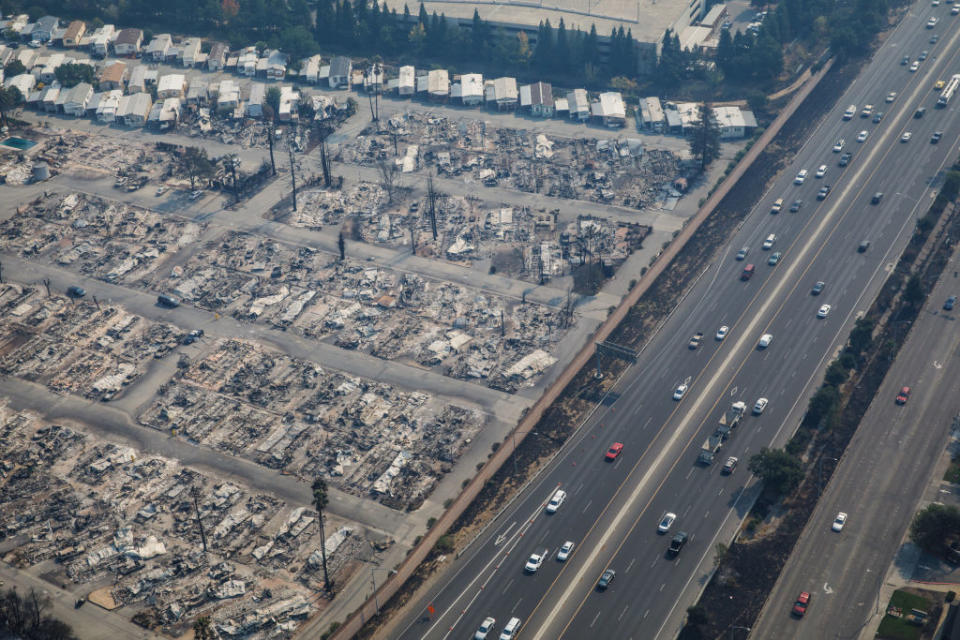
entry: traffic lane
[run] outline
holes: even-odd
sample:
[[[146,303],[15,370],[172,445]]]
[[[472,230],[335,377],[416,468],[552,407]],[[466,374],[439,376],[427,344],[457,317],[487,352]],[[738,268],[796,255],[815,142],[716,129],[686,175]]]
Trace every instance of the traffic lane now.
[[[960,335],[942,327],[944,319],[930,315],[918,323],[885,380],[812,517],[756,625],[757,638],[779,627],[789,612],[789,604],[800,590],[816,590],[814,604],[800,636],[814,638],[836,630],[836,620],[851,618],[842,631],[849,634],[857,629],[874,603],[878,583],[862,580],[865,575],[882,576],[899,543],[930,474],[930,461],[938,458],[952,417],[960,407],[950,387],[959,372],[955,359],[943,356],[956,352]],[[824,546],[823,522],[833,518],[842,505],[851,516],[841,535],[855,538],[854,553],[842,546]],[[919,383],[906,406],[894,406],[893,399],[900,386]],[[931,296],[931,306],[942,304],[939,286]],[[840,615],[845,611],[859,611],[859,616]],[[905,444],[913,450],[904,452]]]

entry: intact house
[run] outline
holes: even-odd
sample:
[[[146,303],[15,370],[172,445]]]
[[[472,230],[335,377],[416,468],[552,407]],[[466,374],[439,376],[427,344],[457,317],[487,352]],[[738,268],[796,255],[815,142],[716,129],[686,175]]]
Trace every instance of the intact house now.
[[[138,65],[132,69],[127,84],[127,91],[131,94],[141,92],[145,92],[147,88],[146,77],[148,69],[145,65]]]
[[[333,58],[330,65],[329,80],[329,86],[334,89],[338,88],[347,87],[349,83],[352,70],[352,60],[344,56],[338,56]]]
[[[251,77],[255,75],[259,58],[255,47],[251,46],[243,49],[239,53],[236,65],[236,72],[244,76]]]
[[[148,93],[142,92],[122,97],[117,108],[116,119],[117,120],[128,126],[145,126],[152,107],[152,99]]]
[[[448,71],[443,69],[431,70],[427,75],[418,77],[417,82],[417,92],[425,91],[429,99],[436,101],[445,101],[450,95],[451,90]]]
[[[123,96],[122,91],[115,89],[104,93],[101,97],[96,110],[96,117],[98,121],[105,122],[114,122],[118,111],[120,101]]]
[[[487,83],[485,90],[485,101],[489,104],[495,104],[498,110],[506,110],[517,108],[519,94],[517,86],[516,79],[511,77],[501,77]]]
[[[246,104],[245,111],[246,116],[252,118],[259,118],[263,117],[263,107],[265,103],[266,89],[265,83],[255,82],[250,84],[250,91],[249,98]]]
[[[653,96],[640,99],[639,106],[641,125],[647,129],[658,133],[663,132],[666,127],[666,120],[662,106],[659,97]]]
[[[403,96],[408,96],[413,95],[416,89],[415,67],[411,65],[400,66],[398,73],[398,78],[397,87],[398,95]]]
[[[143,37],[143,33],[141,29],[133,28],[128,28],[120,31],[117,35],[113,44],[114,52],[119,56],[136,56],[140,53]]]
[[[281,93],[278,108],[278,118],[282,121],[286,121],[298,119],[298,106],[300,99],[300,93],[296,91],[290,86],[284,86],[280,87]]]
[[[280,51],[275,49],[267,52],[265,58],[261,60],[264,74],[267,79],[277,80],[281,80],[285,77],[288,60],[288,56]],[[261,67],[258,63],[258,73]]]
[[[186,93],[186,104],[191,105],[206,106],[209,100],[209,95],[208,84],[206,80],[197,76],[189,82],[189,86]]]
[[[4,87],[8,88],[14,86],[19,90],[23,96],[28,96],[33,88],[36,84],[36,79],[32,74],[24,73],[8,78],[4,81]]]
[[[589,119],[591,111],[587,93],[585,89],[575,89],[567,94],[567,99],[570,118],[585,121]]]
[[[35,22],[33,28],[30,32],[30,39],[39,42],[49,42],[53,37],[54,32],[59,28],[59,19],[48,15],[40,18]]]
[[[202,39],[195,37],[193,38],[188,38],[180,45],[178,53],[178,58],[183,67],[193,67],[197,65],[201,56]]]
[[[78,117],[83,116],[93,96],[93,87],[89,83],[81,82],[72,88],[61,91],[61,98],[63,98],[63,109],[65,114]]]
[[[317,84],[319,80],[319,72],[322,60],[320,55],[315,55],[301,61],[300,78],[302,82],[313,84]]]
[[[237,109],[240,101],[240,90],[239,86],[235,81],[228,79],[223,79],[219,85],[217,99],[217,111],[221,113],[232,112]]]
[[[758,126],[754,114],[750,111],[742,110],[736,106],[718,106],[712,108],[712,115],[720,130],[720,139],[727,139],[742,138],[748,135]]]
[[[161,62],[165,60],[172,46],[172,39],[170,34],[160,34],[155,36],[147,46],[143,54],[152,60]]]
[[[226,58],[229,50],[226,44],[219,42],[214,42],[211,46],[207,59],[207,67],[208,71],[214,72],[223,70],[226,62]]]
[[[99,87],[104,90],[123,89],[127,74],[126,63],[118,61],[104,67],[99,76]]]
[[[158,98],[183,98],[186,87],[185,75],[181,74],[167,74],[160,77],[157,86],[157,92]]]
[[[621,127],[625,125],[625,120],[626,116],[624,103],[620,92],[606,92],[600,94],[597,101],[592,104],[592,115],[608,127]]]
[[[552,117],[554,113],[554,102],[552,94],[552,86],[548,83],[539,82],[532,84],[520,87],[520,103],[521,109],[528,111],[534,116],[539,117]]]
[[[107,24],[94,31],[94,33],[87,37],[87,45],[94,56],[100,58],[106,57],[109,52],[109,47],[114,38],[118,35],[114,25]]]
[[[79,20],[73,20],[67,27],[62,38],[63,46],[69,48],[74,48],[79,46],[81,38],[83,37],[86,31],[86,26],[84,22]]]
[[[462,103],[466,106],[475,106],[482,103],[484,95],[484,86],[482,74],[465,74],[461,76],[459,85],[455,85],[453,91],[453,97],[457,97],[457,86],[459,86],[459,96]]]

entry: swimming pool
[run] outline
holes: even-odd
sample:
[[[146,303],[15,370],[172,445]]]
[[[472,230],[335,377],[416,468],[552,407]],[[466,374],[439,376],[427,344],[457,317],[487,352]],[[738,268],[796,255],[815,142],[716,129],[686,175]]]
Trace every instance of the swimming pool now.
[[[36,142],[17,137],[10,137],[0,142],[0,146],[4,146],[19,151],[24,151],[36,145]]]

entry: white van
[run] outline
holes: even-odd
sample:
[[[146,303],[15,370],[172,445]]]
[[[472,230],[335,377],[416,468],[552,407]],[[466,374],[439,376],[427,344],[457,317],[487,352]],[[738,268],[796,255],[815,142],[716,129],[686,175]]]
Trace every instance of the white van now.
[[[850,104],[846,110],[843,115],[843,120],[851,120],[855,116],[857,109],[856,105]]]
[[[803,184],[808,174],[808,169],[803,169],[798,172],[793,184],[799,185]]]
[[[767,250],[771,249],[775,243],[777,238],[776,235],[771,233],[767,237],[762,245],[762,249]]]
[[[499,636],[499,640],[512,640],[515,638],[521,622],[519,618],[513,617],[508,622]]]

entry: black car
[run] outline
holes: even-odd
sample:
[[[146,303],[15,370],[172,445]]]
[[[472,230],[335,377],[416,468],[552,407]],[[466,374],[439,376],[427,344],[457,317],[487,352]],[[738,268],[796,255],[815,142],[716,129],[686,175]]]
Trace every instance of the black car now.
[[[883,197],[883,192],[877,192],[872,196],[871,203],[875,205],[880,203]]]
[[[942,136],[943,135],[941,131],[935,131],[932,135],[930,140],[931,144],[936,144],[941,140]]]
[[[817,296],[822,292],[825,287],[825,283],[822,281],[817,281],[811,290],[811,295]]]
[[[67,290],[67,294],[72,297],[76,298],[80,298],[84,297],[86,293],[84,289],[78,286],[74,285],[75,286],[70,286]]]
[[[846,167],[849,163],[852,157],[851,153],[847,152],[842,155],[839,160],[838,165],[841,167]]]
[[[615,577],[615,571],[611,569],[606,569],[602,574],[597,584],[597,589],[601,590],[605,590],[614,579]]]
[[[830,192],[831,187],[828,184],[819,190],[817,196],[817,200],[824,200]]]
[[[957,296],[949,296],[946,300],[943,306],[943,309],[948,311],[953,310],[957,300]]]
[[[904,55],[902,59],[900,64],[904,66],[908,65],[910,61],[910,57],[908,55]]]
[[[873,116],[872,121],[874,123],[879,123],[883,119],[884,113],[885,112],[879,111]]]
[[[916,119],[920,119],[924,116],[926,111],[925,107],[919,107],[915,112],[913,117]]]
[[[802,205],[802,200],[800,199],[796,199],[792,204],[790,208],[790,212],[798,212],[800,209]]]
[[[671,557],[676,557],[680,552],[687,541],[688,537],[686,533],[681,531],[676,534],[671,541],[668,550],[668,555]]]
[[[863,253],[867,251],[869,249],[870,245],[871,244],[869,240],[863,240],[859,245],[857,250],[859,253]]]

